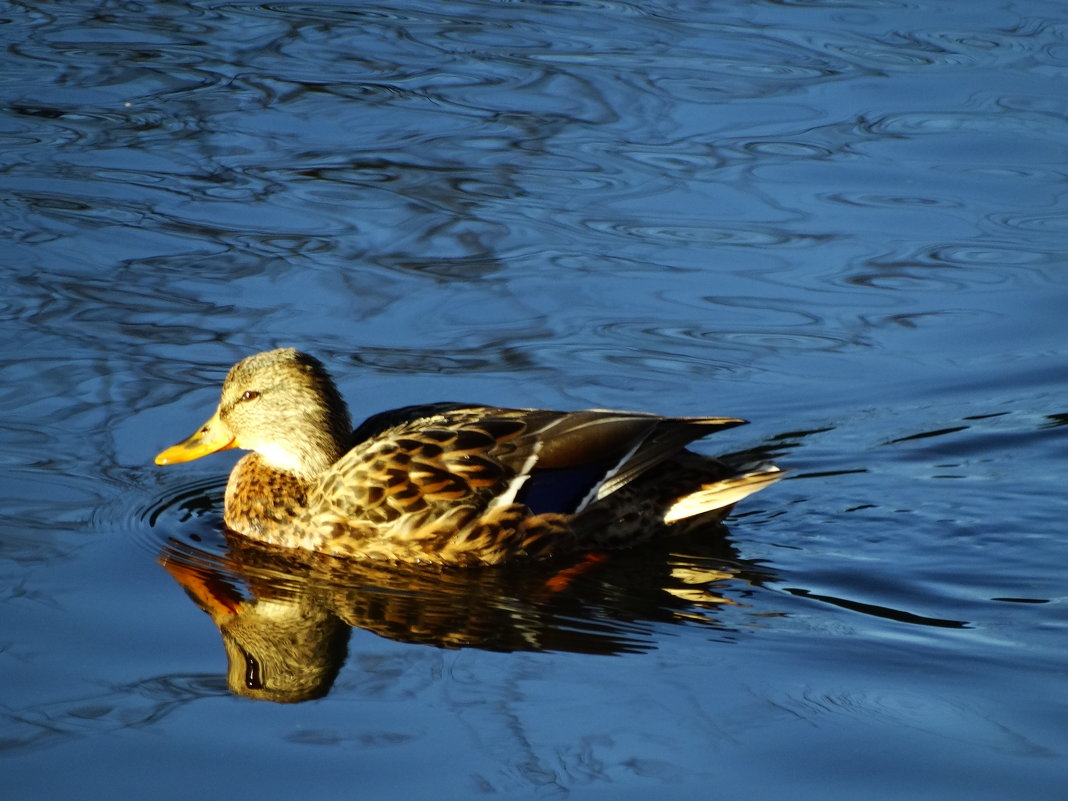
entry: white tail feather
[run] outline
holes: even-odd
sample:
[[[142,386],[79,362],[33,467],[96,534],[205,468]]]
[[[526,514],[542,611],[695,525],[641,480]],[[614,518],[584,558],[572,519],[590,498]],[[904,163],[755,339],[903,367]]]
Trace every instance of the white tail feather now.
[[[784,472],[774,466],[762,470],[747,473],[704,485],[701,489],[679,499],[668,508],[664,515],[664,522],[669,524],[729,506],[779,480],[783,477]]]

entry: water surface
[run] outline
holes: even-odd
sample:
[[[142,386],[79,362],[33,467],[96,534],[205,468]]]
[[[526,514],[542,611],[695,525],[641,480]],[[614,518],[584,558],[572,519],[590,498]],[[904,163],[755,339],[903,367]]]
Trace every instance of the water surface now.
[[[118,3],[74,1],[6,5],[0,225],[4,233],[0,415],[2,771],[16,798],[145,796],[468,797],[1055,799],[1064,795],[1066,757],[1064,536],[1066,225],[1068,21],[1059,2],[678,2]],[[227,366],[253,351],[293,344],[324,359],[360,417],[403,404],[449,399],[558,408],[609,407],[748,417],[754,424],[708,440],[703,450],[774,455],[792,477],[740,505],[726,529],[609,558],[442,577],[362,566],[338,573],[235,553],[221,532],[221,494],[232,459],[225,455],[162,471],[150,459],[209,415]],[[227,675],[234,644],[272,658],[299,637],[306,684],[273,701],[246,699],[247,672]],[[249,600],[248,627],[222,633],[199,608]]]

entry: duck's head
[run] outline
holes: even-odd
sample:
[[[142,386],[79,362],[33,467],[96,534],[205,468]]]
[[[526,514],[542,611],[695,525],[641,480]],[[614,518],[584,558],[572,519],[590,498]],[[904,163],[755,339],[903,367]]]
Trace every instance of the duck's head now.
[[[352,431],[347,408],[333,381],[319,360],[290,348],[263,352],[249,357],[233,366],[224,381],[219,405],[214,415],[190,437],[158,454],[155,461],[161,465],[187,461],[218,451],[236,447],[257,452],[269,466],[308,481],[325,470],[343,454]]]

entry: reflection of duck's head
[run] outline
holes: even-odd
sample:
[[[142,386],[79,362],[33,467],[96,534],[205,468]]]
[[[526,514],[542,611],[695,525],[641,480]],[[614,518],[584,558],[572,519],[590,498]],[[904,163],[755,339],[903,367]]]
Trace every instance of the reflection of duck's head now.
[[[210,615],[221,633],[228,660],[227,679],[232,692],[243,697],[286,703],[320,698],[328,692],[346,656],[349,628],[320,601],[300,589],[288,592],[280,587],[253,599],[245,599],[229,580],[211,570],[164,558],[161,563],[202,609]]]
[[[259,599],[245,604],[237,614],[219,623],[228,661],[228,683],[233,693],[249,698],[279,702],[296,702],[320,698],[328,692],[346,656],[349,628],[323,606],[314,603],[302,604],[299,599]]]
[[[187,461],[216,451],[237,447],[256,452],[265,465],[306,482],[314,479],[338,459],[346,448],[351,431],[351,423],[345,403],[332,380],[318,360],[289,348],[260,353],[242,360],[231,369],[224,382],[219,405],[214,415],[189,438],[156,456],[157,465]]]

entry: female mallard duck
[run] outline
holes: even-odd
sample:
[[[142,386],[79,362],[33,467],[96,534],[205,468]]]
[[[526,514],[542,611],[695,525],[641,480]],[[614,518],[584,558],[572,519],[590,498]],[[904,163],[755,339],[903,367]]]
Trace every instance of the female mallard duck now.
[[[713,459],[682,450],[692,440],[747,422],[736,418],[666,418],[650,414],[596,410],[572,412],[507,409],[451,403],[408,407],[375,415],[352,432],[348,409],[321,362],[291,348],[250,355],[228,371],[216,413],[188,439],[161,452],[154,461],[161,466],[236,447],[251,450],[233,468],[225,493],[224,520],[230,529],[264,543],[340,556],[455,565],[495,564],[519,557],[540,558],[561,552],[630,545],[665,531],[678,531],[722,520],[735,502],[782,477],[775,467],[740,473]]]

